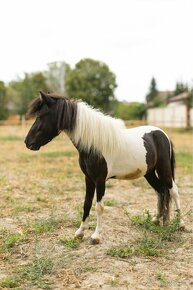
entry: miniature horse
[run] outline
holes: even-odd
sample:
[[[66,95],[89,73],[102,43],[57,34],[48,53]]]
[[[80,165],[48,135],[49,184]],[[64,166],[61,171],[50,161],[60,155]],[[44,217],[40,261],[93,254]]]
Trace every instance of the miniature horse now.
[[[75,237],[82,238],[87,227],[89,214],[91,208],[94,195],[96,188],[96,201],[97,223],[95,231],[91,237],[91,243],[96,244],[100,242],[101,226],[101,219],[104,208],[102,200],[105,193],[105,183],[109,178],[124,179],[134,179],[144,176],[148,182],[157,193],[158,198],[157,211],[157,221],[162,217],[164,226],[169,223],[170,215],[170,200],[172,196],[176,204],[176,208],[180,213],[180,204],[177,186],[174,181],[174,168],[175,162],[173,146],[169,138],[161,129],[151,126],[142,126],[135,128],[127,129],[122,121],[103,114],[99,111],[92,108],[82,101],[75,101],[57,95],[40,92],[40,96],[33,100],[28,109],[27,116],[28,118],[36,116],[36,119],[25,139],[26,147],[32,150],[39,150],[41,146],[46,144],[63,131],[68,135],[72,142],[79,152],[79,163],[81,169],[85,175],[86,192],[82,222],[79,229],[75,232]]]

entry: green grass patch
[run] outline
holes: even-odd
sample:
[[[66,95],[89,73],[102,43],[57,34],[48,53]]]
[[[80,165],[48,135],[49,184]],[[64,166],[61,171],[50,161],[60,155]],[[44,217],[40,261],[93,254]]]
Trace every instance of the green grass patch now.
[[[61,238],[60,239],[60,243],[67,248],[74,249],[78,248],[80,244],[80,240],[78,239],[72,239],[65,237]]]
[[[41,155],[48,158],[52,158],[65,157],[71,157],[75,155],[75,152],[71,151],[51,151],[49,152],[45,152],[41,153]]]
[[[181,232],[179,231],[179,227],[180,217],[178,213],[173,221],[166,227],[162,227],[158,224],[155,224],[152,219],[151,215],[147,212],[142,215],[139,215],[132,217],[126,212],[126,213],[130,218],[133,224],[142,230],[142,238],[137,240],[130,245],[125,246],[121,247],[113,247],[107,250],[107,254],[114,257],[127,258],[133,256],[153,256],[157,257],[165,255],[171,246],[169,242],[174,240],[177,241],[181,238]]]
[[[0,136],[0,141],[19,141],[24,140],[24,137],[22,137],[15,135],[9,135],[5,136]]]
[[[154,257],[162,256],[163,248],[164,246],[162,242],[160,241],[152,239],[147,236],[145,236],[140,240],[139,240],[132,244],[128,246],[120,247],[113,247],[107,250],[107,255],[109,255],[113,257],[126,258],[133,256],[156,256]]]
[[[0,287],[3,288],[7,288],[5,289],[10,288],[14,288],[19,286],[19,283],[17,278],[16,277],[8,276],[6,277],[0,281]]]
[[[118,201],[114,200],[105,200],[104,203],[105,206],[116,207],[118,205]]]
[[[177,167],[181,167],[186,170],[191,172],[188,173],[192,173],[193,167],[193,153],[191,152],[184,152],[180,151],[182,152],[176,152],[176,161]]]
[[[60,228],[63,222],[63,220],[62,219],[58,219],[54,216],[52,214],[49,218],[41,219],[39,220],[30,227],[31,228],[30,231],[34,232],[36,234],[42,234],[50,232],[52,232],[57,229]]]
[[[9,251],[16,246],[21,244],[25,239],[26,241],[26,237],[18,233],[15,233],[13,234],[4,229],[0,231],[0,252],[4,252]]]
[[[158,238],[163,241],[164,240],[171,241],[180,237],[179,224],[180,226],[180,216],[177,212],[175,217],[168,226],[165,226],[163,227],[158,224],[157,224],[152,220],[152,216],[150,215],[148,211],[147,212],[141,215],[138,215],[130,218],[133,224],[140,227],[145,230],[149,230],[149,232],[151,232],[156,233]]]
[[[166,276],[165,273],[160,272],[157,274],[157,278],[160,284],[160,287],[167,287],[168,285],[168,281]]]
[[[18,273],[19,280],[22,281],[26,281],[28,285],[29,284],[34,285],[32,286],[37,286],[43,289],[51,289],[51,283],[48,279],[43,276],[48,275],[54,273],[52,272],[54,264],[53,259],[49,258],[42,257],[40,258],[35,258],[32,263],[27,265],[27,266],[22,267]]]

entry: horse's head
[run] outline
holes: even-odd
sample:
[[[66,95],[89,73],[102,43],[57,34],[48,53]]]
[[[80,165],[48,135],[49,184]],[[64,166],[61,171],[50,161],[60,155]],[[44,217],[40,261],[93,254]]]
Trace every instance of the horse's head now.
[[[29,131],[25,140],[26,147],[32,150],[39,150],[41,146],[45,145],[46,144],[59,134],[57,121],[57,99],[52,97],[48,94],[46,94],[42,92],[40,92],[40,97],[35,99],[30,105],[27,113],[27,117],[37,116],[36,117],[35,121]]]

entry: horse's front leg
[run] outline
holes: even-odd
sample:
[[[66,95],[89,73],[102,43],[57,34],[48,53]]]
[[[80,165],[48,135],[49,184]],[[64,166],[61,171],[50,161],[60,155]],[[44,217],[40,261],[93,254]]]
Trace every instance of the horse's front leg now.
[[[92,234],[90,242],[92,243],[90,244],[99,244],[100,242],[100,236],[102,229],[102,216],[104,209],[104,207],[102,199],[104,195],[105,191],[105,180],[101,179],[98,179],[96,183],[96,188],[97,200],[96,205],[97,221],[97,225],[94,233]]]
[[[86,194],[84,204],[83,211],[84,209],[83,215],[82,222],[79,228],[75,233],[75,238],[80,238],[82,239],[84,235],[84,231],[88,226],[88,221],[90,210],[92,206],[92,203],[94,195],[95,189],[95,185],[91,179],[87,177],[85,177],[86,190]]]

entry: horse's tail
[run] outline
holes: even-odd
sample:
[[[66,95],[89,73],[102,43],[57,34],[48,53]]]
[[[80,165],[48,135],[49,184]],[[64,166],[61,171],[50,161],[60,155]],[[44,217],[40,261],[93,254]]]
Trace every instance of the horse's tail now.
[[[162,193],[160,195],[160,206],[161,212],[163,216],[163,223],[165,219],[166,222],[167,220],[167,216],[168,218],[170,214],[170,210],[171,196],[169,190],[169,188],[165,185],[163,185]],[[170,160],[171,172],[173,180],[175,179],[175,156],[173,143],[170,140],[171,144],[171,153]]]
[[[163,217],[163,224],[166,224],[168,221],[170,214],[170,208],[171,198],[169,190],[167,187],[164,187],[164,192],[160,193],[160,212]]]
[[[171,168],[173,180],[175,180],[175,156],[173,143],[171,141]]]

